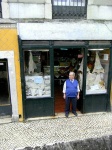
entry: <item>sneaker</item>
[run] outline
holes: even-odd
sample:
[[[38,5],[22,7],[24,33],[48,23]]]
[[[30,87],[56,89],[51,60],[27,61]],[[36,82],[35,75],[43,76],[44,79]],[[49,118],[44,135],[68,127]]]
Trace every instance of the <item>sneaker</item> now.
[[[66,118],[68,118],[68,114],[65,114]]]
[[[73,114],[77,117],[79,115],[76,113]]]

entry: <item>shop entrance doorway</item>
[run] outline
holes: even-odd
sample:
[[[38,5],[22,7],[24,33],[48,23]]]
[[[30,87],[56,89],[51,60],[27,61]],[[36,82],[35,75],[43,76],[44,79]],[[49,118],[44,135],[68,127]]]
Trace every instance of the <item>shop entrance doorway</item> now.
[[[12,115],[11,103],[10,98],[10,91],[9,80],[8,65],[8,60],[6,59],[0,59],[0,88],[1,86],[0,91],[0,116]]]
[[[83,56],[84,50],[81,48],[55,48],[54,51],[54,90],[55,106],[55,113],[61,113],[65,111],[65,100],[63,98],[63,87],[64,83],[69,76],[69,72],[71,71],[75,72],[75,77],[79,82],[79,75],[81,71],[83,72],[83,70],[79,70],[81,69],[79,68],[83,69],[83,63],[81,63],[83,60]],[[77,102],[77,111],[80,111],[82,106],[82,98],[81,94],[80,94],[80,98]],[[80,87],[81,92],[80,93],[82,93],[82,82],[84,81],[80,81],[79,85]]]

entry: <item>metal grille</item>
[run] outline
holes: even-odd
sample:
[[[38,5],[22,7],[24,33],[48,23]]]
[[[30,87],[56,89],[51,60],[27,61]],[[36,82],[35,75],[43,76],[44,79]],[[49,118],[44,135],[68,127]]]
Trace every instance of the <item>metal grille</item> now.
[[[1,1],[3,0],[0,0],[0,18],[2,18],[2,12]]]
[[[53,10],[53,19],[75,19],[86,18],[87,10],[87,0],[52,0]]]

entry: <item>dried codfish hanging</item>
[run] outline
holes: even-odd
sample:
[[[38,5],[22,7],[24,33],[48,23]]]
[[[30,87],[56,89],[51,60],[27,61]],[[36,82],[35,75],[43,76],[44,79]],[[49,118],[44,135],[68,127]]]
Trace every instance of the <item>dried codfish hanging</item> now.
[[[100,58],[99,57],[98,52],[96,52],[96,56],[94,68],[92,73],[104,73],[104,70],[100,62]]]
[[[100,88],[105,89],[105,84],[103,80],[101,80],[101,76],[102,75],[98,74],[97,73],[96,78],[94,82],[94,85],[98,85],[99,87],[99,89],[102,89]]]
[[[102,66],[101,67],[100,59],[98,53],[99,52],[96,52],[96,56],[94,68],[92,73],[88,73],[87,76],[87,82],[86,87],[87,85],[87,90],[103,90],[101,89],[105,90],[105,84],[103,80],[101,78],[101,73],[104,73],[104,70]]]
[[[90,86],[94,85],[94,82],[96,78],[96,75],[89,72],[88,74],[87,72],[87,79],[86,84]]]
[[[78,75],[79,79],[78,77],[79,85],[80,90],[82,90],[82,86],[83,76],[80,72]]]
[[[80,65],[80,66],[78,70],[79,72],[80,70],[83,74],[83,58]],[[91,72],[90,71],[88,67],[87,65],[87,72]]]
[[[82,89],[83,76],[82,74],[83,72],[83,58],[80,65],[80,68],[78,70],[79,73],[78,74],[79,80],[78,78],[79,83],[79,87],[81,91]]]
[[[29,69],[28,70],[29,74],[32,73],[34,73],[34,69],[36,69],[36,64],[34,63],[32,53],[30,51],[29,62]]]
[[[79,84],[79,86],[82,91],[82,87],[83,77],[83,73],[82,75],[83,71],[83,58],[80,65],[80,68],[78,70],[79,74],[78,72],[79,80],[78,78]],[[90,73],[90,71],[88,67],[87,68],[87,72]]]

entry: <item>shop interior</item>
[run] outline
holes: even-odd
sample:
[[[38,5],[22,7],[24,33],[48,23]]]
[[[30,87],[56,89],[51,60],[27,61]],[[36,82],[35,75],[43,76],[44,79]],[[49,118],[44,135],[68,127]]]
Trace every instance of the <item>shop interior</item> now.
[[[5,105],[11,104],[10,103],[10,90],[9,85],[8,70],[8,63],[7,59],[0,59],[0,88],[1,86],[0,93],[0,106]]]
[[[54,49],[54,83],[55,99],[55,112],[57,113],[64,112],[65,106],[65,100],[63,98],[63,85],[66,79],[68,79],[69,75],[70,70],[71,71],[75,72],[75,77],[78,81],[79,79],[77,78],[79,78],[78,74],[78,70],[80,67],[81,61],[82,63],[83,53],[83,49],[73,48],[61,48],[57,49]]]
[[[78,102],[78,110],[80,110],[82,104],[80,102],[82,98],[81,95],[83,91],[83,67],[84,49],[82,48],[56,48],[58,49],[54,49],[54,88],[55,108],[55,112],[57,113],[64,112],[65,102],[63,98],[63,92],[62,94],[63,89],[63,85],[66,79],[68,79],[69,72],[71,71],[75,72],[75,77],[78,81],[79,82],[80,94],[80,99]],[[29,98],[50,97],[51,95],[51,85],[50,64],[50,56],[49,49],[42,49],[38,50],[30,50],[24,51],[24,70],[25,74],[26,92],[26,97]],[[86,94],[90,94],[105,93],[107,92],[107,84],[109,65],[109,49],[90,49],[88,50],[87,59],[87,66],[86,87]]]

